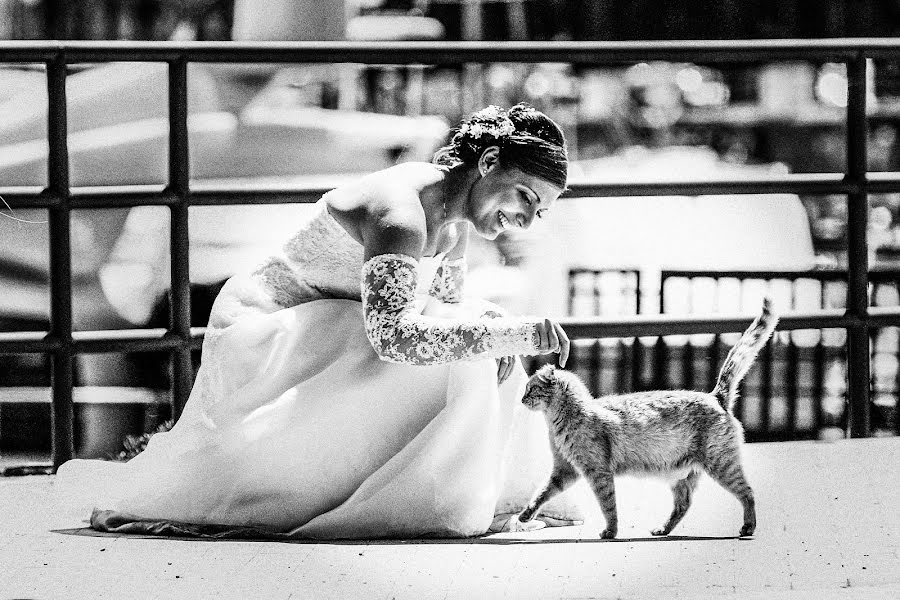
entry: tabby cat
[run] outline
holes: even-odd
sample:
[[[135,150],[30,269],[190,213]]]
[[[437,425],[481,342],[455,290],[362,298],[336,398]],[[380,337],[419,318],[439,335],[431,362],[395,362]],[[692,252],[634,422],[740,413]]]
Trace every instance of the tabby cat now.
[[[692,495],[702,470],[738,498],[743,506],[744,515],[740,535],[749,536],[754,533],[756,522],[753,492],[743,473],[740,456],[744,429],[732,413],[739,383],[774,330],[778,319],[772,311],[770,301],[765,299],[762,311],[728,354],[711,393],[688,391],[653,391],[594,398],[575,374],[545,364],[528,381],[522,402],[530,409],[544,412],[555,462],[549,479],[518,517],[521,522],[531,521],[546,502],[575,483],[582,475],[589,483],[607,521],[601,538],[615,538],[618,530],[614,476],[624,474],[659,476],[673,481],[674,507],[666,523],[652,534],[668,535],[681,520],[690,506]]]

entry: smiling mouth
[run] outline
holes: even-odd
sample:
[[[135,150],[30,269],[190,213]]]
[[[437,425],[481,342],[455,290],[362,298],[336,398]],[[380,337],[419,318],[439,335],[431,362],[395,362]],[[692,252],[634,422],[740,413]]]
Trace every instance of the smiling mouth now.
[[[498,219],[502,229],[505,230],[511,228],[511,223],[508,219],[502,212],[498,211]]]

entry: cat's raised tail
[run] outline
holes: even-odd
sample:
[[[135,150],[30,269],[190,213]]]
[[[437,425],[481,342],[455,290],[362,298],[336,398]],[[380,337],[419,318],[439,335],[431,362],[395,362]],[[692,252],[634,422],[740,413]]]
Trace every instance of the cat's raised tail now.
[[[720,371],[716,385],[712,392],[717,398],[724,409],[731,412],[738,393],[738,385],[749,369],[761,349],[770,338],[778,322],[778,316],[772,312],[770,299],[765,297],[761,314],[754,320],[735,346],[731,348]]]

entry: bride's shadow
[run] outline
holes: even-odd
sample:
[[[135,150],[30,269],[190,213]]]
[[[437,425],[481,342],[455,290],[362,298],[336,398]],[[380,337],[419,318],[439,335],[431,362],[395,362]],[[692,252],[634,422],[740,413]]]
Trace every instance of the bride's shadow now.
[[[292,544],[325,545],[509,545],[582,544],[612,543],[679,542],[722,541],[729,540],[750,540],[750,537],[732,536],[698,536],[680,535],[636,537],[627,537],[611,539],[601,539],[599,535],[588,537],[531,537],[527,534],[520,534],[516,537],[510,537],[510,534],[495,533],[471,538],[420,538],[398,539],[390,538],[357,540],[349,539],[345,540],[293,539],[257,537],[253,538],[221,538],[190,536],[170,536],[100,532],[88,527],[55,529],[49,532],[62,535],[109,538],[206,542],[274,542]]]

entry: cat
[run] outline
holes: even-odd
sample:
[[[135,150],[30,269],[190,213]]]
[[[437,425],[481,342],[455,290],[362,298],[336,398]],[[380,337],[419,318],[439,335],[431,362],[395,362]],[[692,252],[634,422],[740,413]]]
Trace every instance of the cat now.
[[[528,381],[522,401],[531,410],[543,412],[547,423],[554,464],[549,480],[517,518],[524,523],[533,519],[545,503],[583,477],[588,481],[605,517],[606,525],[600,536],[605,539],[615,538],[618,530],[614,476],[622,474],[653,475],[673,481],[674,507],[666,523],[651,533],[656,536],[668,535],[686,514],[702,470],[740,500],[744,513],[740,536],[752,536],[757,526],[753,492],[744,475],[740,457],[744,429],[732,413],[740,382],[774,331],[778,318],[772,311],[770,300],[765,298],[762,311],[727,355],[712,392],[680,391],[652,391],[593,398],[578,376],[548,364],[540,368]]]

